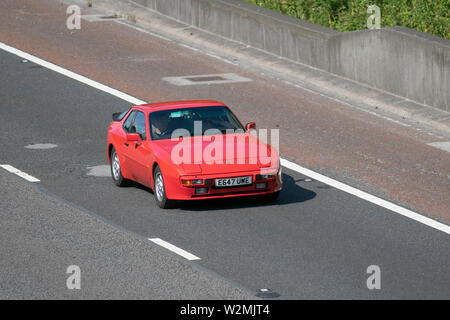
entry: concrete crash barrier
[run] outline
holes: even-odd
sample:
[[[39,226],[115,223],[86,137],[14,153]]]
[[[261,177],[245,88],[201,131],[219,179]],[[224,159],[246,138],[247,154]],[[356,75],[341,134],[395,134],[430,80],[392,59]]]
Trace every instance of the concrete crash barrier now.
[[[341,32],[288,16],[238,0],[121,0],[136,3],[182,22],[219,35],[266,51],[279,56],[345,77],[414,101],[446,111],[450,111],[450,40],[441,38],[404,27],[397,27],[349,32]]]

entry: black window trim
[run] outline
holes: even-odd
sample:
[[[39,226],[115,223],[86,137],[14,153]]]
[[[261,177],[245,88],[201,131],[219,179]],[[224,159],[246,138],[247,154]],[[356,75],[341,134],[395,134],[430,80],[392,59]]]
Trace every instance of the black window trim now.
[[[135,109],[132,109],[128,115],[125,119],[122,125],[123,131],[124,129],[125,133],[129,133],[125,128],[125,124],[128,120],[129,117],[133,117],[133,118],[130,123],[131,126],[134,122],[136,115],[136,113],[133,114],[134,111],[139,111]]]
[[[181,106],[178,108],[173,108],[174,112],[175,110],[190,109],[198,108],[211,107],[225,107],[233,116],[237,122],[242,128],[245,133],[245,126],[243,126],[241,121],[239,119],[230,108],[226,105],[210,105],[206,106],[195,106],[185,107]],[[165,109],[163,110],[157,110],[150,112],[147,118],[149,126],[149,136],[151,141],[166,140],[168,139],[153,139],[152,132],[151,123],[151,119],[152,113],[154,113],[162,111],[173,110],[171,109]]]
[[[143,114],[144,118],[144,123],[145,137],[142,139],[142,135],[141,138],[143,141],[145,141],[147,140],[148,132],[147,133],[146,119],[145,112],[139,109],[132,109],[130,113],[126,119],[125,119],[123,124],[122,127],[125,132],[125,133],[129,133],[125,128],[124,126],[126,121],[127,121],[130,116],[134,116],[130,123],[130,128],[133,124],[134,125],[137,114],[139,113]],[[131,114],[135,111],[134,115]]]
[[[141,135],[141,139],[144,141],[145,141],[148,135],[147,131],[146,120],[145,112],[141,110],[137,109],[134,109],[137,111],[132,123],[134,125],[138,112],[139,113],[143,114],[144,118],[144,129],[145,137],[143,140]]]

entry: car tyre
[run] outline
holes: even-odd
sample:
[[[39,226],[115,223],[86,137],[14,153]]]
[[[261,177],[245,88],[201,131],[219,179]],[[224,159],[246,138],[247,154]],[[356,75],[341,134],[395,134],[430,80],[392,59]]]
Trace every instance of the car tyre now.
[[[127,179],[123,178],[121,171],[120,163],[118,155],[114,147],[111,150],[110,158],[111,162],[110,166],[111,170],[111,174],[113,181],[116,186],[123,187],[129,185],[130,181]]]
[[[154,181],[153,185],[154,185],[153,189],[156,202],[159,207],[165,209],[172,208],[174,205],[174,201],[167,198],[165,190],[165,188],[163,176],[159,166],[157,166],[154,171]]]

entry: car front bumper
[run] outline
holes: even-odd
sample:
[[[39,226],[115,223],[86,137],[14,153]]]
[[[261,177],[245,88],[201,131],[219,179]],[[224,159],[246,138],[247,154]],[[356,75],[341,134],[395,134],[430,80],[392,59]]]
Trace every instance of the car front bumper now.
[[[269,194],[277,192],[282,189],[282,183],[281,172],[277,173],[274,178],[256,180],[256,176],[260,174],[259,170],[256,172],[242,172],[229,174],[213,175],[208,175],[186,176],[181,177],[177,183],[166,184],[167,196],[173,200],[195,200],[236,197]],[[215,179],[225,178],[240,177],[243,176],[252,176],[252,184],[244,186],[216,187],[215,184]],[[194,185],[186,186],[181,184],[181,179],[202,179],[203,181],[210,180],[210,184]],[[207,193],[198,194],[195,190],[201,188],[207,189]],[[265,188],[257,188],[256,184],[266,184]]]

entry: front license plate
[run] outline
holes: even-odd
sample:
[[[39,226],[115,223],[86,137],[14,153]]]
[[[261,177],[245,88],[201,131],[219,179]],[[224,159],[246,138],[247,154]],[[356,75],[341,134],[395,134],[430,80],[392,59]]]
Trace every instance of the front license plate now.
[[[218,187],[229,187],[234,186],[251,185],[252,183],[252,176],[246,176],[242,177],[238,177],[228,178],[216,179],[215,182],[215,186]]]

